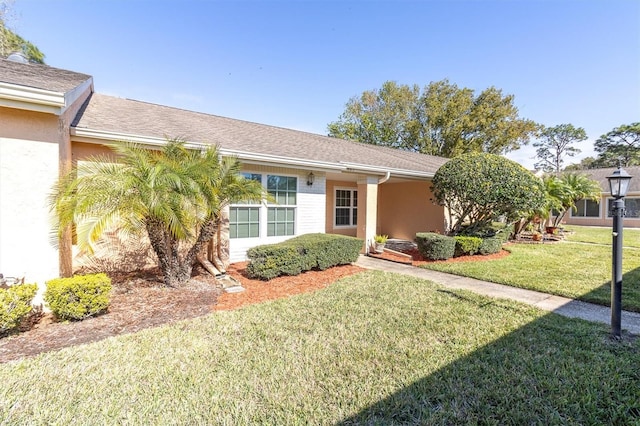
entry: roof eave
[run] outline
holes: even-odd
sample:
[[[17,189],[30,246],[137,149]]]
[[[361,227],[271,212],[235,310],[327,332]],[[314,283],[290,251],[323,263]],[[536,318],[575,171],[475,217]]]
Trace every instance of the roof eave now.
[[[13,84],[0,82],[0,105],[12,108],[16,108],[59,115],[63,112],[66,105],[64,93]]]

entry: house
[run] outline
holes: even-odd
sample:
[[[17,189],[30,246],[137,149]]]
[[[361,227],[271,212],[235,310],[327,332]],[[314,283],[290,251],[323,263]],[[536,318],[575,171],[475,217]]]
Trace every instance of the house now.
[[[0,271],[6,275],[26,275],[27,281],[43,282],[60,274],[69,274],[76,266],[70,234],[54,245],[51,233],[52,225],[47,201],[52,185],[60,173],[96,154],[109,153],[105,143],[132,141],[152,147],[164,144],[167,137],[179,137],[194,145],[218,144],[223,155],[239,157],[247,177],[261,181],[280,203],[276,204],[240,204],[229,207],[229,256],[231,261],[243,260],[247,249],[260,244],[279,242],[296,235],[319,232],[356,236],[370,243],[374,235],[383,233],[397,238],[412,239],[418,231],[444,231],[444,208],[431,203],[430,182],[434,174],[447,159],[364,144],[303,132],[104,95],[95,92],[93,78],[85,74],[39,65],[0,59]]]
[[[604,226],[611,227],[613,220],[611,214],[613,200],[607,178],[617,169],[615,168],[604,168],[598,169],[585,170],[580,172],[599,183],[601,188],[601,194],[600,199],[596,201],[590,200],[579,200],[576,204],[576,208],[567,213],[564,220],[565,224],[596,226]],[[628,192],[624,200],[626,213],[623,224],[625,228],[640,228],[640,166],[632,166],[623,168],[633,177],[630,181]]]

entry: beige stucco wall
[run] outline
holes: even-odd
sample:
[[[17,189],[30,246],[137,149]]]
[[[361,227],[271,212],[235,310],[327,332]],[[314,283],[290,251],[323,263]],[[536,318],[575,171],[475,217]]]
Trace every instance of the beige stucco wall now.
[[[328,180],[326,183],[326,212],[325,233],[345,235],[348,236],[356,237],[357,233],[357,227],[335,227],[335,190],[336,188],[357,190],[357,185],[355,182],[339,181],[332,181]]]
[[[400,182],[396,183],[388,182],[379,186],[378,222],[379,226],[378,233],[388,235],[393,238],[413,240],[417,232],[435,231],[444,233],[444,210],[442,206],[435,205],[431,202],[432,194],[430,189],[431,182]]]
[[[58,175],[58,121],[56,117],[48,114],[4,108],[0,108],[0,189],[0,271],[7,276],[25,276],[26,281],[43,285],[45,281],[58,276],[58,252],[51,240],[51,220],[47,204],[47,198]]]

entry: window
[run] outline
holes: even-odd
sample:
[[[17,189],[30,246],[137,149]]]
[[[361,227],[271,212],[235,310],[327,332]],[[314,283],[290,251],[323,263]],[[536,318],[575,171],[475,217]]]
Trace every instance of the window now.
[[[600,217],[600,207],[599,202],[591,200],[582,199],[577,201],[575,208],[571,212],[571,217],[575,217],[596,218]]]
[[[357,226],[357,190],[345,189],[336,189],[335,194],[335,226]]]
[[[640,197],[630,197],[628,198],[624,198],[625,208],[625,218],[633,218],[637,219],[640,218]],[[611,211],[613,207],[613,199],[608,199],[608,204],[607,217],[611,218]]]
[[[267,212],[267,236],[286,236],[295,235],[296,208],[297,198],[297,178],[293,177],[269,175],[267,177],[267,190],[275,200],[278,206],[268,207]]]
[[[229,234],[230,238],[256,238],[260,236],[260,206],[257,204],[250,205],[246,202],[239,202],[235,205],[230,207],[229,228]],[[261,182],[262,178],[262,174],[246,173],[242,173],[242,176],[246,179],[251,179]]]

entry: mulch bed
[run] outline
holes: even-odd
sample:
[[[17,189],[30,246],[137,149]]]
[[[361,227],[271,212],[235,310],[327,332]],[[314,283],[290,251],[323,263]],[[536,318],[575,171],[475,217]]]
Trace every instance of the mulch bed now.
[[[368,254],[372,257],[400,263],[409,264],[416,266],[432,263],[448,263],[469,262],[493,260],[502,258],[507,256],[511,253],[504,249],[497,253],[485,255],[461,256],[441,261],[436,261],[424,259],[420,252],[416,248],[403,250],[403,253],[411,257],[408,257],[397,254],[393,251],[386,250],[382,253],[372,253]]]
[[[293,277],[280,277],[268,282],[250,279],[245,275],[246,263],[239,263],[230,266],[228,273],[241,282],[246,291],[239,293],[223,293],[215,279],[204,271],[196,269],[190,282],[186,286],[172,288],[164,286],[158,268],[126,274],[111,274],[113,289],[109,311],[102,315],[76,322],[55,322],[52,314],[35,315],[27,323],[28,330],[0,339],[0,363],[16,360],[67,347],[101,340],[111,336],[136,332],[143,329],[206,315],[215,310],[226,310],[323,288],[340,278],[363,271],[360,267],[349,265],[337,267],[324,271],[312,271]]]

